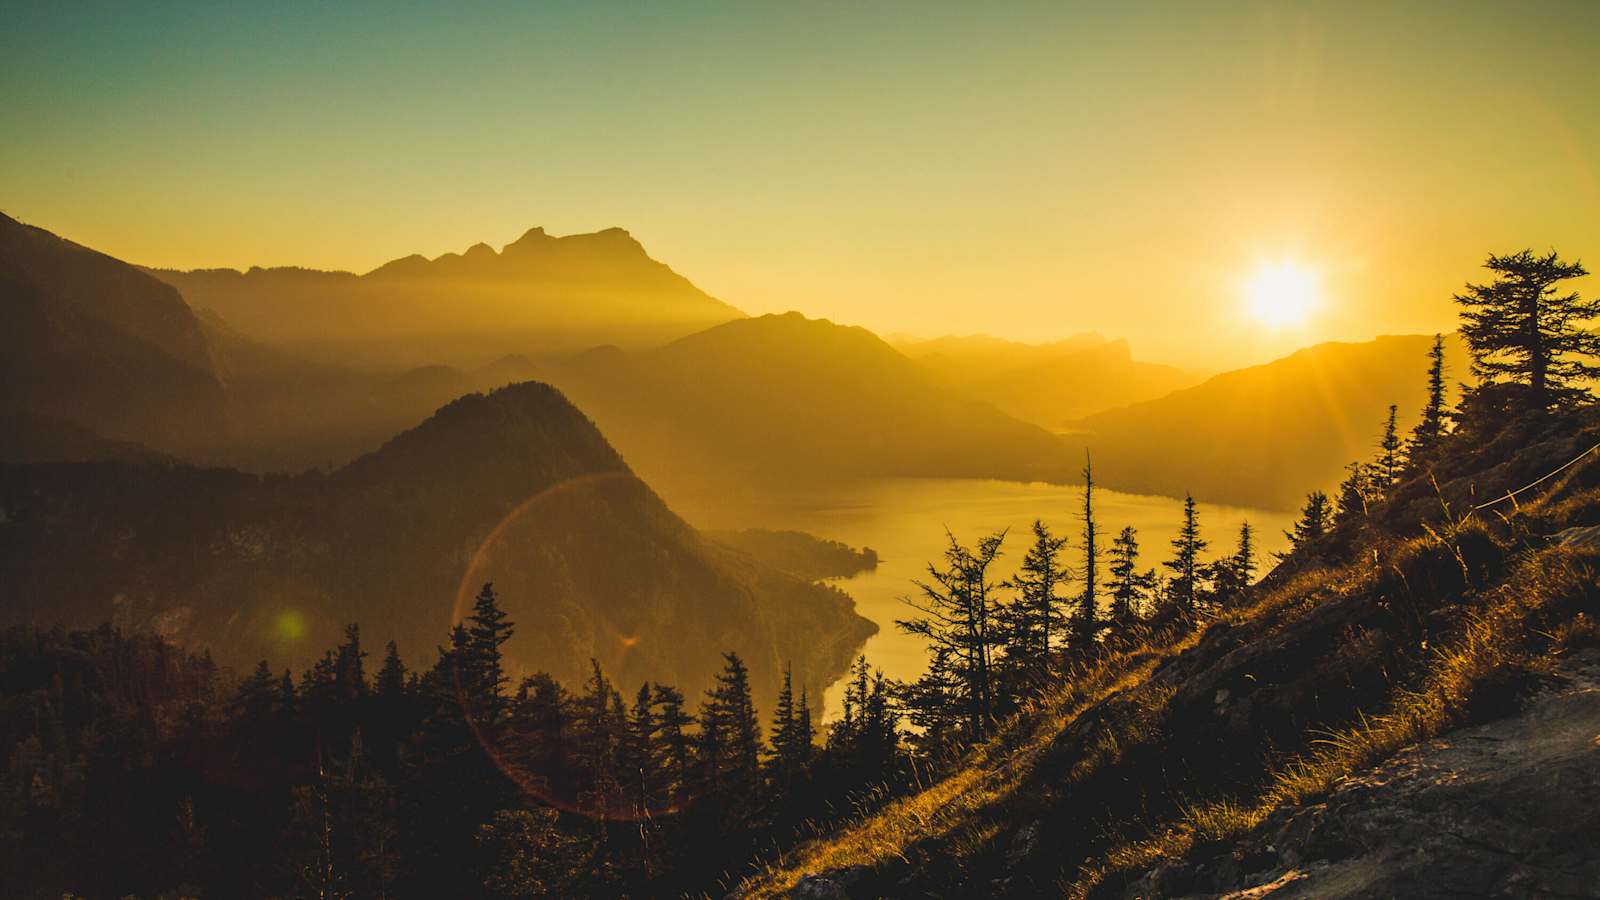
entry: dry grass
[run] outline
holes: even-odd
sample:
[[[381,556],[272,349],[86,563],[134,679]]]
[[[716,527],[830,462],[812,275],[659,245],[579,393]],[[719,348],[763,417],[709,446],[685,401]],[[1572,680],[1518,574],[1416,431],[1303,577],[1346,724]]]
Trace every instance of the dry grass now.
[[[1198,845],[1235,839],[1260,824],[1272,811],[1324,794],[1340,779],[1392,755],[1400,749],[1453,728],[1470,716],[1475,695],[1494,681],[1505,679],[1509,673],[1538,671],[1548,665],[1548,657],[1530,646],[1529,635],[1539,634],[1539,619],[1554,606],[1595,590],[1594,556],[1550,547],[1527,557],[1504,585],[1490,595],[1454,641],[1434,654],[1418,689],[1398,691],[1389,712],[1317,742],[1316,750],[1279,768],[1262,794],[1247,803],[1226,798],[1185,809],[1182,818],[1158,836],[1113,848],[1098,862],[1083,868],[1074,882],[1062,886],[1071,897],[1086,897],[1115,876],[1134,874],[1189,854]],[[1592,622],[1581,614],[1567,620],[1561,633],[1546,633],[1545,649],[1557,651],[1595,633]]]
[[[960,769],[922,792],[896,801],[856,823],[797,848],[781,868],[771,867],[741,886],[747,898],[779,897],[806,875],[857,865],[875,865],[891,860],[907,861],[911,845],[926,840],[948,840],[951,853],[974,853],[995,835],[995,826],[975,824],[981,811],[1006,802],[1042,752],[1085,710],[1116,693],[1142,685],[1158,665],[1196,643],[1200,634],[1192,632],[1159,643],[1107,655],[1082,669],[1056,690],[1028,704],[1011,719],[995,738],[975,748]],[[1108,730],[1099,751],[1102,759],[1116,756],[1115,733]]]
[[[1079,897],[1204,845],[1230,840],[1252,829],[1274,810],[1324,793],[1340,778],[1461,723],[1484,690],[1510,673],[1535,671],[1549,646],[1600,639],[1591,618],[1542,619],[1561,599],[1595,592],[1594,557],[1554,547],[1530,553],[1508,574],[1502,569],[1505,551],[1482,522],[1450,522],[1419,538],[1386,540],[1346,565],[1302,571],[1271,586],[1246,607],[1233,609],[1188,634],[1157,636],[1144,645],[1108,655],[1066,679],[1066,683],[1030,704],[943,780],[798,849],[740,886],[747,897],[781,896],[806,875],[857,866],[922,865],[934,856],[956,861],[980,856],[992,848],[999,824],[1030,814],[1021,811],[1070,802],[1072,788],[1124,758],[1131,748],[1160,739],[1161,719],[1174,688],[1151,674],[1201,641],[1212,628],[1251,625],[1255,640],[1270,640],[1325,604],[1345,597],[1379,600],[1430,633],[1427,616],[1442,604],[1471,597],[1476,611],[1449,632],[1453,639],[1431,650],[1407,689],[1392,690],[1383,713],[1313,743],[1310,750],[1266,774],[1265,788],[1245,799],[1211,797],[1185,807],[1147,832],[1155,836],[1114,846],[1061,882],[1063,891]],[[1033,777],[1067,739],[1074,742],[1072,766],[1051,779]],[[1521,512],[1562,513],[1594,501],[1567,496],[1556,511],[1532,503]],[[1532,633],[1542,634],[1543,647],[1529,645]],[[1079,721],[1093,707],[1096,719]]]

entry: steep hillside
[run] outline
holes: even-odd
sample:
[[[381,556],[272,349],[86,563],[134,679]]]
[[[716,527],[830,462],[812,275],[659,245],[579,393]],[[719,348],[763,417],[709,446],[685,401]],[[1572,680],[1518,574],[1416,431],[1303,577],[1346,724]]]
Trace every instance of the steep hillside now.
[[[229,470],[121,463],[0,467],[0,570],[15,599],[3,609],[6,621],[87,625],[108,620],[208,647],[221,659],[244,668],[263,656],[302,667],[349,622],[361,622],[370,643],[396,639],[412,661],[427,662],[455,617],[484,581],[494,583],[518,628],[507,650],[513,665],[580,683],[593,656],[622,684],[657,679],[695,690],[708,683],[727,649],[744,654],[759,690],[772,691],[786,663],[818,694],[875,626],[853,613],[850,598],[705,542],[632,473],[589,421],[552,388],[532,382],[457,400],[376,451],[331,474],[264,478]]]
[[[1399,405],[1401,428],[1412,427],[1425,394],[1429,336],[1385,336],[1366,343],[1322,343],[1264,365],[1228,372],[1161,398],[1089,416],[1074,426],[1084,433],[1074,439],[1093,449],[1097,472],[1108,486],[1135,492],[1182,496],[1186,491],[1213,501],[1282,509],[1297,506],[1308,490],[1336,486],[1348,462],[1371,455],[1391,403]],[[1452,382],[1470,377],[1462,346],[1454,337],[1447,344],[1448,375]]]
[[[1407,499],[1432,480],[1418,474],[1355,535],[1332,535],[1291,557],[1236,605],[1194,627],[1159,627],[1144,640],[1087,658],[930,787],[787,855],[781,865],[745,883],[746,896],[849,897],[908,896],[1208,896],[1238,889],[1245,896],[1460,896],[1449,851],[1432,856],[1436,868],[1384,881],[1328,880],[1295,894],[1295,865],[1353,859],[1411,839],[1418,850],[1465,845],[1408,832],[1407,792],[1429,789],[1432,805],[1474,788],[1471,782],[1437,789],[1395,784],[1393,814],[1354,815],[1351,786],[1396,751],[1467,725],[1518,716],[1493,734],[1520,735],[1550,708],[1547,699],[1524,700],[1544,684],[1581,692],[1582,653],[1600,643],[1600,454],[1600,408],[1474,426],[1451,440],[1436,473],[1441,486],[1427,512]],[[1525,758],[1504,773],[1506,793],[1480,795],[1506,830],[1492,838],[1494,876],[1476,885],[1502,884],[1515,895],[1544,895],[1592,877],[1600,843],[1587,810],[1572,814],[1571,791],[1600,781],[1600,761],[1548,733],[1547,767]],[[1502,509],[1472,511],[1472,499],[1501,497],[1560,469]],[[1314,812],[1322,802],[1353,809],[1348,827],[1370,827],[1359,835]],[[1436,769],[1406,774],[1438,787],[1448,775]],[[1480,825],[1457,825],[1465,841],[1483,833]],[[1478,765],[1459,755],[1438,765]]]
[[[135,441],[163,451],[182,451],[213,438],[226,428],[224,391],[212,367],[200,323],[175,290],[127,264],[0,214],[0,296],[3,300],[4,327],[0,327],[0,415],[61,420],[116,441]]]
[[[657,344],[743,315],[737,310],[709,296],[665,265],[649,257],[640,244],[621,228],[556,238],[536,227],[498,252],[481,242],[461,254],[450,253],[431,260],[415,255],[396,260],[363,275],[292,268],[187,271],[152,270],[152,274],[178,288],[192,304],[211,308],[245,333],[269,343],[288,345],[346,363],[405,367],[426,364],[477,365],[509,353],[576,349],[606,342],[637,346]]]
[[[627,457],[653,483],[675,486],[740,485],[886,475],[958,476],[1045,480],[1067,478],[1077,465],[1054,436],[962,395],[867,331],[790,313],[734,321],[684,338],[655,350],[627,352],[611,348],[586,353],[552,369],[549,377],[587,411]]]

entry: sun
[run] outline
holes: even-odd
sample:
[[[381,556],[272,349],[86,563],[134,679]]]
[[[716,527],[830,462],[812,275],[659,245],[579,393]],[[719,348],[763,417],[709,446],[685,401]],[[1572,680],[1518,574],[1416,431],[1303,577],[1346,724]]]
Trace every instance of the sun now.
[[[1320,300],[1320,283],[1314,272],[1292,261],[1281,261],[1261,264],[1246,282],[1244,288],[1248,312],[1262,324],[1272,328],[1287,328],[1303,325]]]

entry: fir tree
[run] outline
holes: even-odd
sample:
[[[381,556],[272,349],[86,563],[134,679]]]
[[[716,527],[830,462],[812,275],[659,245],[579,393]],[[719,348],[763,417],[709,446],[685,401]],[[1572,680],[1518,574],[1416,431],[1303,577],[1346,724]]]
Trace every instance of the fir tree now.
[[[1379,453],[1375,472],[1380,492],[1386,494],[1398,480],[1403,464],[1403,460],[1400,452],[1402,445],[1397,429],[1397,405],[1390,404],[1382,437],[1379,444]]]
[[[1173,574],[1168,586],[1169,605],[1181,616],[1192,616],[1199,612],[1201,594],[1199,581],[1200,567],[1200,555],[1208,544],[1200,536],[1195,500],[1186,493],[1184,504],[1183,521],[1178,534],[1172,542],[1174,557],[1163,564]]]
[[[513,634],[513,623],[507,620],[507,615],[500,607],[491,583],[485,583],[477,596],[469,621],[468,636],[468,694],[481,720],[487,723],[497,722],[507,705],[504,689],[508,679],[503,668],[501,647]]]
[[[348,703],[367,694],[368,686],[363,662],[367,654],[361,649],[359,625],[352,623],[345,626],[344,641],[336,648],[333,672],[334,693],[339,701]]]
[[[1365,519],[1369,510],[1369,501],[1372,493],[1369,467],[1356,461],[1347,465],[1348,477],[1340,484],[1335,523],[1341,527],[1359,523]]]
[[[1566,263],[1554,251],[1539,257],[1525,250],[1511,255],[1490,255],[1484,266],[1496,276],[1490,284],[1470,284],[1454,298],[1462,308],[1462,333],[1473,356],[1473,372],[1486,383],[1506,378],[1527,384],[1536,406],[1588,399],[1591,393],[1582,383],[1600,376],[1600,367],[1590,361],[1600,354],[1600,336],[1581,326],[1600,316],[1600,299],[1583,300],[1576,291],[1558,296],[1557,283],[1589,274],[1580,262]]]
[[[655,684],[652,691],[652,703],[656,733],[654,744],[654,765],[661,783],[661,794],[677,806],[684,801],[689,784],[693,765],[693,742],[688,730],[696,720],[685,711],[683,694],[671,686]]]
[[[988,571],[1000,553],[1005,536],[1004,531],[980,539],[974,549],[968,549],[949,533],[944,567],[928,565],[929,581],[914,582],[921,592],[918,597],[902,600],[925,615],[895,622],[905,633],[921,635],[928,640],[930,654],[936,658],[941,648],[951,651],[943,658],[962,683],[959,696],[950,698],[961,705],[968,738],[976,741],[986,736],[997,710],[994,658],[1004,639],[1003,630],[996,628],[994,585]]]
[[[1113,539],[1110,550],[1110,560],[1107,568],[1110,578],[1108,589],[1111,601],[1108,613],[1110,623],[1118,633],[1123,634],[1144,614],[1150,593],[1156,584],[1154,570],[1138,571],[1139,548],[1136,529],[1128,525]]]
[[[1239,596],[1251,582],[1256,567],[1253,532],[1248,522],[1242,522],[1237,547],[1234,553],[1215,562],[1211,567],[1211,579],[1218,602],[1226,603]]]
[[[701,721],[702,765],[707,768],[712,790],[722,791],[738,810],[754,800],[759,782],[762,743],[759,724],[752,700],[748,670],[736,652],[724,653],[725,665],[702,708]]]
[[[1007,584],[1018,592],[1017,600],[1000,611],[1006,621],[1006,656],[1020,662],[1020,668],[1034,676],[1048,670],[1054,643],[1061,630],[1063,598],[1057,594],[1057,586],[1065,582],[1069,576],[1060,561],[1060,553],[1068,540],[1054,536],[1042,521],[1033,522],[1034,542],[1025,555],[1018,574]]]
[[[1094,485],[1091,460],[1086,453],[1085,465],[1082,471],[1084,482],[1082,507],[1080,515],[1083,526],[1083,538],[1082,593],[1073,623],[1073,644],[1078,653],[1087,652],[1092,649],[1099,631],[1098,610],[1097,575],[1098,564],[1097,523],[1094,515],[1093,500]]]
[[[1288,551],[1278,554],[1280,559],[1287,558],[1303,548],[1310,546],[1320,539],[1327,533],[1330,522],[1330,502],[1325,492],[1313,491],[1308,496],[1299,518],[1294,525],[1292,531],[1286,531],[1285,535],[1290,541],[1290,547]]]
[[[1408,463],[1413,467],[1421,467],[1433,459],[1444,437],[1448,412],[1446,406],[1446,378],[1444,338],[1442,334],[1436,334],[1429,352],[1428,392],[1421,419],[1413,430],[1407,450]]]
[[[776,776],[780,781],[787,782],[804,766],[810,749],[808,736],[802,734],[803,729],[793,693],[791,669],[786,666],[775,708],[771,737],[774,758],[773,763]]]
[[[406,670],[399,654],[397,643],[390,640],[386,645],[384,660],[376,681],[377,692],[380,696],[391,697],[397,696],[404,692],[406,685]]]

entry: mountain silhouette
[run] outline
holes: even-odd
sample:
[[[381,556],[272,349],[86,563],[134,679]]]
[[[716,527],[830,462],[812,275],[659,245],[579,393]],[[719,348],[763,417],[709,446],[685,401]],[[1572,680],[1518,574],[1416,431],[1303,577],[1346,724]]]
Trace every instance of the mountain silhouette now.
[[[653,484],[704,487],[879,476],[989,477],[1026,480],[1065,478],[1074,468],[1057,437],[952,390],[926,368],[900,354],[870,331],[791,313],[736,320],[645,352],[600,348],[552,366],[549,377],[581,406]]]
[[[0,215],[0,295],[5,298],[5,326],[0,329],[0,415],[18,416],[14,423],[26,428],[50,420],[85,429],[109,441],[137,442],[162,451],[178,452],[215,439],[227,426],[223,386],[212,366],[202,327],[176,290],[129,265],[40,229]],[[36,446],[82,446],[81,441],[64,444],[47,439]]]
[[[1083,332],[1061,340],[1041,343],[1029,343],[1009,340],[985,334],[949,335],[928,339],[899,335],[888,335],[885,340],[901,353],[926,365],[955,385],[970,385],[1007,372],[1022,369],[1105,344],[1107,339],[1095,332]]]
[[[340,362],[403,368],[426,363],[476,365],[507,353],[567,351],[609,342],[641,347],[656,344],[744,315],[703,292],[667,266],[649,257],[638,241],[622,228],[558,237],[535,228],[497,252],[483,243],[432,259],[414,255],[395,260],[365,274],[297,268],[150,270],[153,275],[178,288],[191,304],[212,309],[242,332],[269,344],[290,345]]]
[[[1117,340],[1070,352],[985,378],[970,386],[973,392],[1014,416],[1051,429],[1060,429],[1072,421],[1095,413],[1156,398],[1196,383],[1199,378],[1176,367],[1134,360],[1127,341]]]
[[[592,657],[622,684],[658,679],[692,689],[709,683],[724,650],[744,654],[759,685],[775,686],[785,663],[819,695],[875,627],[855,613],[848,597],[702,539],[636,477],[588,419],[549,385],[526,383],[456,400],[374,452],[332,473],[261,477],[232,470],[118,462],[0,466],[0,569],[19,600],[3,612],[8,621],[79,625],[109,620],[208,648],[221,661],[243,667],[262,657],[303,667],[349,622],[360,622],[372,647],[394,638],[412,661],[425,665],[462,606],[484,582],[493,582],[518,629],[505,651],[518,672],[546,671],[577,684]]]
[[[1073,438],[1093,451],[1096,471],[1106,485],[1123,490],[1179,496],[1187,492],[1211,501],[1287,509],[1297,506],[1311,488],[1330,489],[1342,479],[1346,463],[1372,457],[1391,403],[1398,406],[1400,427],[1408,430],[1419,417],[1425,394],[1430,335],[1383,336],[1368,342],[1319,344],[1266,364],[1227,372],[1160,398],[1089,416],[1074,425],[1083,432]],[[1451,384],[1469,376],[1463,345],[1454,336],[1447,341],[1447,365]]]

